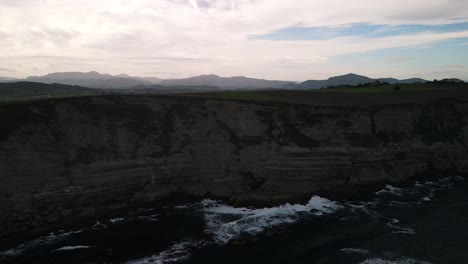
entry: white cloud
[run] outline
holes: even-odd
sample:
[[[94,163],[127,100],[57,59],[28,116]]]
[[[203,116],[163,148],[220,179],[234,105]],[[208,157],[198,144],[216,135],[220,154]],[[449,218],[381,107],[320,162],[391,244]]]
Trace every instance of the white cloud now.
[[[170,73],[167,77],[214,73],[225,75],[243,75],[266,78],[302,80],[310,77],[317,71],[326,72],[328,58],[342,54],[389,48],[422,45],[445,39],[468,37],[468,31],[452,33],[429,33],[407,36],[396,36],[370,40],[358,37],[351,37],[314,41],[278,41],[251,39],[252,36],[294,26],[323,26],[334,27],[358,23],[394,25],[407,24],[439,24],[468,21],[468,11],[465,0],[400,0],[386,1],[364,0],[359,1],[339,0],[318,1],[302,0],[139,0],[1,0],[0,5],[0,67],[8,64],[17,63],[28,66],[17,69],[17,76],[44,73],[61,69],[83,71],[94,70],[113,73],[143,74],[150,72]],[[42,70],[33,71],[34,67]]]
[[[7,68],[1,68],[0,66],[0,72],[4,73],[8,73],[15,72],[15,70]]]

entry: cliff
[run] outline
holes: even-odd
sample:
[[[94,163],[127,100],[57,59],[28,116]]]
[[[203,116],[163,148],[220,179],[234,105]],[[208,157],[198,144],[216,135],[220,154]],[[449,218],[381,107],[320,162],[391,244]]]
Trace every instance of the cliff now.
[[[49,226],[79,220],[91,219],[134,206],[146,204],[162,204],[184,197],[217,197],[236,203],[277,203],[307,198],[316,193],[346,197],[350,192],[366,187],[392,182],[403,182],[422,175],[441,172],[466,173],[468,169],[467,151],[468,135],[468,102],[450,99],[413,103],[358,107],[315,106],[274,103],[262,103],[183,97],[105,96],[92,96],[0,105],[0,237],[21,233],[40,231]]]

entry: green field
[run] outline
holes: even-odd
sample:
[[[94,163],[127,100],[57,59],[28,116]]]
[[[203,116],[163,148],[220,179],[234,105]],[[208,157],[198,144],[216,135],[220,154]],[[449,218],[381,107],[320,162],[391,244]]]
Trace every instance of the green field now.
[[[60,94],[43,95],[29,94],[9,96],[7,95],[1,96],[0,94],[0,103],[13,102],[20,102],[49,99],[56,98],[60,98],[77,97],[95,95],[98,93],[58,93]]]
[[[398,92],[413,91],[436,90],[440,90],[455,89],[463,87],[468,88],[466,84],[465,85],[461,84],[437,83],[434,83],[421,83],[403,84],[399,84],[401,91],[394,91],[395,85],[385,85],[373,87],[358,87],[336,88],[321,89],[317,91],[334,92],[360,93],[381,93]]]
[[[257,101],[274,101],[278,100],[277,96],[275,96],[267,92],[263,91],[226,91],[224,92],[210,93],[215,96],[214,97],[222,99],[242,100]]]
[[[17,82],[15,83],[0,83],[0,103],[24,101],[41,100],[45,99],[54,98],[75,97],[80,96],[95,95],[101,93],[97,90],[83,87],[66,85],[58,84],[49,84],[29,82]]]
[[[390,93],[400,93],[420,91],[430,91],[439,90],[443,91],[464,88],[468,89],[468,85],[439,84],[437,83],[415,83],[411,84],[400,84],[400,91],[395,91],[394,89],[395,85],[385,85],[373,87],[361,87],[329,88],[323,89],[303,90],[299,91],[303,94],[307,93],[310,95],[321,93]],[[229,91],[213,93],[209,93],[210,97],[213,97],[223,99],[239,100],[260,101],[283,101],[284,93],[280,94],[276,91],[272,90],[268,91]],[[291,90],[292,95],[297,91]],[[281,91],[287,91],[286,89]]]
[[[329,106],[358,106],[381,105],[404,103],[414,103],[432,101],[443,99],[464,100],[468,100],[468,84],[464,83],[457,83],[431,82],[426,83],[400,84],[400,91],[394,91],[395,85],[383,85],[371,87],[337,87],[322,89],[288,90],[277,89],[250,91],[227,91],[215,92],[179,93],[170,95],[176,97],[187,97],[255,102],[282,103],[304,105]],[[94,89],[73,86],[59,85],[51,85],[36,83],[13,83],[11,84],[0,84],[0,103],[15,102],[24,102],[54,98],[77,97],[102,94],[104,92]],[[163,96],[150,93],[143,93],[138,95],[126,94],[133,96]]]
[[[414,83],[412,84],[400,84],[400,91],[394,91],[395,85],[385,85],[373,87],[345,87],[309,90],[273,90],[251,91],[230,91],[203,93],[185,94],[184,96],[241,101],[264,102],[272,102],[293,104],[314,105],[356,106],[381,105],[403,103],[413,103],[438,100],[444,98],[468,100],[468,84],[430,83]]]

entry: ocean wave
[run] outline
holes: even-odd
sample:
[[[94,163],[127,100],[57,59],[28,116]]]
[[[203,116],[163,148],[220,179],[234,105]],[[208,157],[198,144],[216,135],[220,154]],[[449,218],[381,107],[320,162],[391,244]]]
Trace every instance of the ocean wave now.
[[[375,193],[374,198],[368,201],[351,201],[343,204],[352,212],[346,215],[342,220],[356,219],[364,216],[368,217],[374,221],[381,221],[387,225],[391,229],[391,233],[398,234],[415,235],[416,231],[410,227],[400,225],[400,220],[387,216],[389,209],[396,208],[410,208],[431,202],[436,196],[438,191],[444,191],[452,189],[455,185],[464,181],[464,178],[456,176],[443,178],[436,181],[416,182],[413,186],[401,187],[395,187],[391,185],[387,185],[381,190]]]
[[[201,203],[206,207],[203,210],[207,227],[206,232],[212,235],[216,243],[223,244],[244,234],[251,235],[256,235],[261,233],[270,228],[294,223],[298,220],[300,214],[307,214],[319,216],[325,214],[329,214],[334,212],[343,207],[337,203],[321,197],[315,196],[310,199],[308,203],[304,205],[298,204],[285,204],[277,207],[257,209],[245,208],[246,207],[238,208],[221,204],[211,200],[206,200]]]
[[[129,261],[127,264],[158,264],[171,263],[175,263],[183,261],[187,259],[191,256],[193,251],[202,247],[207,243],[204,241],[183,241],[185,242],[175,243],[169,248],[157,254],[151,256]]]
[[[377,254],[366,249],[356,248],[343,248],[339,251],[349,254],[357,254],[362,256],[366,258],[358,264],[431,264],[428,262],[416,259],[404,257],[399,256],[394,253],[386,251],[387,252],[381,252]]]
[[[65,246],[54,250],[51,252],[64,251],[69,251],[74,250],[85,249],[94,248],[94,246],[88,246],[78,245],[76,246]]]
[[[408,258],[404,259],[392,260],[377,258],[369,258],[371,259],[367,259],[360,263],[361,264],[431,264],[428,262],[415,259]]]
[[[137,211],[137,215],[130,217],[127,218],[119,217],[107,220],[112,224],[116,224],[131,221],[135,221],[135,220],[139,221],[148,222],[157,222],[159,219],[159,215],[158,213],[154,213],[155,209],[150,209],[145,211],[141,210]],[[106,227],[104,223],[102,227]],[[142,212],[146,213],[147,214],[142,214]]]
[[[114,218],[109,220],[109,222],[114,223],[124,222],[125,220],[125,218],[121,217],[117,217],[119,218]]]
[[[93,230],[97,230],[104,229],[108,228],[107,225],[98,221],[96,221],[96,223],[90,228]]]
[[[435,196],[436,192],[441,191],[450,190],[458,183],[464,182],[464,178],[459,176],[453,176],[440,179],[436,181],[416,182],[413,186],[403,187],[395,187],[391,185],[387,185],[381,190],[375,193],[376,197],[373,201],[372,207],[374,208],[383,206],[405,208],[416,206],[431,201]]]
[[[343,248],[339,250],[341,251],[348,254],[352,254],[352,253],[356,254],[367,255],[369,254],[369,250],[358,248]]]
[[[21,244],[14,248],[3,251],[0,251],[0,258],[4,258],[17,256],[29,250],[55,244],[60,242],[72,235],[80,233],[85,229],[81,229],[76,231],[70,231],[66,232],[62,230],[55,232],[50,233],[49,235],[40,237],[25,243]]]
[[[159,220],[158,216],[160,215],[157,214],[152,214],[154,215],[149,215],[139,216],[135,218],[141,221],[151,222],[155,222]]]
[[[402,227],[397,224],[400,222],[398,219],[391,219],[391,221],[387,223],[387,226],[395,230],[391,232],[394,233],[398,233],[402,234],[415,235],[416,233],[412,228],[406,227]]]
[[[402,196],[403,194],[403,189],[401,188],[396,187],[387,184],[384,189],[380,190],[381,191],[376,192],[376,195],[381,195],[388,194],[398,196]]]
[[[211,200],[206,200],[195,204],[176,207],[175,210],[183,210],[194,211],[204,217],[205,223],[205,233],[210,235],[209,241],[197,242],[187,241],[174,244],[166,250],[152,256],[132,261],[128,263],[167,263],[186,260],[192,252],[209,244],[216,243],[221,245],[245,236],[249,237],[257,235],[293,224],[299,221],[302,217],[321,216],[334,213],[340,210],[339,218],[345,220],[356,218],[365,221],[377,221],[388,227],[388,233],[413,235],[417,234],[412,228],[403,226],[399,220],[388,215],[392,208],[410,207],[430,202],[435,199],[437,192],[452,189],[456,184],[465,181],[460,177],[448,177],[437,181],[425,182],[416,182],[414,186],[404,187],[395,187],[387,184],[385,188],[375,193],[373,199],[366,201],[355,201],[340,203],[316,196],[312,197],[307,204],[286,204],[276,207],[255,209],[246,207],[234,207]],[[48,252],[55,247],[61,246],[68,237],[86,230],[89,231],[109,228],[118,223],[132,221],[157,221],[165,215],[158,215],[158,209],[143,209],[125,218],[121,217],[110,219],[104,223],[96,222],[96,224],[80,230],[68,232],[60,231],[35,239],[11,249],[0,251],[0,260],[18,256],[30,250],[44,250]],[[348,254],[354,253],[363,255],[368,258],[363,263],[378,263],[417,264],[426,262],[410,259],[383,259],[378,255],[374,255],[363,249],[344,248],[342,252]],[[53,251],[75,250],[88,248],[93,246],[64,246]]]

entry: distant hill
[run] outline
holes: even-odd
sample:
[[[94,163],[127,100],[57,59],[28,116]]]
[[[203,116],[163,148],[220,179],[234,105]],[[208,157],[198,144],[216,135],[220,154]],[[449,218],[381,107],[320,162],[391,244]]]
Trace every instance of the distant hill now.
[[[340,76],[332,77],[326,80],[309,80],[301,83],[294,86],[289,86],[284,88],[293,89],[318,89],[323,87],[325,88],[331,86],[349,85],[352,86],[360,84],[369,83],[376,81],[387,82],[391,84],[400,83],[408,83],[425,82],[427,81],[419,78],[415,78],[400,80],[393,78],[383,78],[375,79],[360,75],[352,73]]]
[[[93,71],[88,73],[78,72],[62,72],[52,73],[42,76],[32,76],[25,79],[25,81],[48,83],[46,84],[58,83],[70,85],[76,85],[94,88],[103,88],[126,89],[143,85],[149,86],[157,84],[165,86],[181,86],[185,87],[190,86],[207,87],[205,86],[218,87],[228,89],[237,89],[280,88],[292,82],[268,80],[249,78],[241,76],[237,77],[220,77],[216,75],[204,75],[181,79],[171,79],[165,80],[154,77],[136,77],[125,74],[113,75],[107,74],[103,74]]]
[[[136,86],[128,89],[124,89],[112,90],[110,91],[129,94],[164,94],[185,93],[211,92],[223,91],[223,89],[218,87],[212,86],[175,86],[153,85],[142,85]]]
[[[81,72],[60,72],[52,73],[42,76],[33,76],[26,78],[29,79],[39,78],[50,79],[73,80],[80,80],[93,79],[100,80],[113,78],[115,76],[113,76],[109,74],[101,74],[95,71],[85,73]]]
[[[10,82],[15,80],[15,78],[5,77],[0,77],[0,82]]]
[[[113,77],[126,78],[140,80],[146,81],[151,83],[153,84],[157,84],[164,80],[163,79],[155,77],[146,77],[130,76],[126,74],[120,74]]]
[[[405,84],[412,83],[423,83],[428,81],[420,78],[416,78],[402,79],[401,80],[393,78],[378,78],[380,79],[375,79],[384,82],[386,82],[392,84],[401,83]]]
[[[223,88],[230,88],[234,89],[245,88],[281,88],[291,83],[292,82],[287,81],[283,81],[269,80],[249,78],[243,76],[233,77],[222,77],[215,75],[202,75],[183,79],[176,79],[164,80],[159,84],[169,86],[213,86]]]
[[[76,72],[64,72],[52,73],[42,76],[32,76],[25,79],[25,81],[46,83],[47,84],[57,83],[71,85],[75,85],[93,88],[118,88],[116,89],[128,88],[140,85],[151,85],[160,82],[162,79],[151,77],[134,77],[124,74],[115,76],[108,74],[103,74],[93,71],[88,73]]]
[[[13,82],[11,83],[0,83],[0,101],[5,101],[21,99],[36,98],[46,97],[69,96],[83,95],[92,94],[96,94],[100,92],[95,89],[76,86],[65,85],[61,84],[49,84],[29,82]]]
[[[162,94],[185,93],[211,92],[222,91],[222,89],[218,87],[206,86],[175,86],[151,85],[141,85],[130,88],[120,88],[122,89],[110,88],[103,89],[89,88],[55,83],[51,84],[21,81],[22,82],[16,82],[0,83],[0,102],[4,102],[20,100],[27,100],[44,98],[63,97],[70,97],[83,95],[106,94]]]
[[[92,88],[113,89],[129,89],[134,87],[159,85],[162,87],[146,87],[150,89],[167,90],[164,86],[172,87],[176,86],[185,90],[192,87],[188,90],[201,89],[204,87],[218,87],[221,89],[276,89],[280,88],[285,89],[316,89],[324,87],[346,85],[350,86],[377,81],[392,83],[403,83],[426,82],[425,80],[416,78],[401,80],[390,78],[385,78],[375,79],[360,75],[350,73],[345,75],[332,77],[326,80],[309,80],[298,84],[288,81],[270,80],[250,78],[242,76],[232,77],[221,77],[217,75],[204,75],[181,79],[169,79],[165,80],[154,77],[139,77],[122,74],[117,75],[103,74],[93,71],[85,73],[83,72],[62,72],[52,73],[42,76],[32,76],[25,79],[25,81],[50,84],[57,83],[69,85],[75,85]],[[0,82],[12,81],[10,80],[3,81],[0,77]]]
[[[366,83],[374,81],[374,79],[368,77],[350,73],[345,75],[340,76],[332,77],[327,80],[327,84],[332,86],[339,85],[345,85],[343,84],[352,85],[356,85],[360,83]]]
[[[438,82],[446,83],[461,84],[466,83],[462,80],[457,78],[446,78],[441,80]]]

